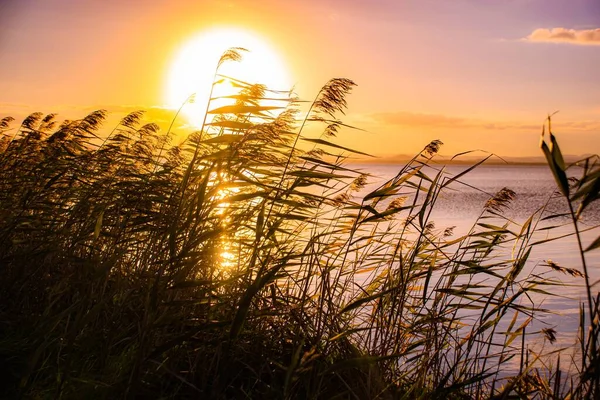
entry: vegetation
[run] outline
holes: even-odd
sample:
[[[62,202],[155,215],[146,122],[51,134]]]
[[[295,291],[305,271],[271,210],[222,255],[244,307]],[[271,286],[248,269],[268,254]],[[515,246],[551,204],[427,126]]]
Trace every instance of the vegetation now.
[[[321,89],[305,118],[297,122],[297,100],[259,86],[232,80],[240,89],[233,105],[210,110],[214,118],[180,145],[172,145],[171,130],[162,135],[155,124],[140,125],[141,112],[130,113],[106,137],[97,135],[106,113],[98,110],[79,120],[57,124],[54,115],[32,114],[16,128],[9,117],[0,123],[0,372],[4,381],[1,398],[353,398],[364,399],[564,397],[593,398],[600,396],[598,298],[587,279],[587,303],[581,312],[579,371],[565,378],[560,366],[541,362],[544,358],[527,350],[527,338],[553,341],[553,330],[526,331],[531,321],[545,311],[529,301],[529,294],[544,293],[557,282],[542,273],[524,273],[537,225],[549,215],[542,208],[515,231],[503,213],[515,194],[507,188],[492,196],[469,232],[456,238],[450,229],[437,229],[430,217],[438,197],[463,175],[453,176],[431,162],[442,142],[433,141],[383,185],[364,194],[369,176],[351,168],[342,154],[361,153],[335,144],[332,138],[344,124],[337,118],[346,108],[345,98],[355,84],[347,79],[332,79]],[[595,158],[583,160],[582,178],[569,180],[554,135],[550,135],[551,145],[542,144],[561,192],[569,201],[572,219],[577,229],[577,215],[599,196],[600,168]],[[600,246],[598,240],[585,250],[581,244],[583,276],[587,277],[585,252]],[[314,137],[307,134],[307,125],[321,124],[322,135]],[[262,105],[260,99],[278,97],[282,108]],[[240,55],[235,49],[224,54],[219,63],[237,59]],[[549,262],[545,270],[580,273]],[[510,248],[513,257],[498,258]]]

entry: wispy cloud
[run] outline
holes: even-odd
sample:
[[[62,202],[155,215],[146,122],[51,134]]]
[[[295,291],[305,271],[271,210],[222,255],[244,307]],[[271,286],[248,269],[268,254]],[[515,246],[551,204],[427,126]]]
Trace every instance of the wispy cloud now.
[[[540,28],[535,30],[529,35],[522,40],[530,42],[570,43],[568,44],[585,45],[600,45],[600,28],[580,30],[558,27],[553,29]]]
[[[465,127],[465,125],[469,125],[469,121],[467,119],[447,116],[439,114],[417,113],[402,111],[395,112],[377,113],[369,115],[372,119],[378,122],[395,125],[429,127],[431,128],[456,126]]]
[[[536,131],[541,130],[544,121],[496,121],[472,118],[447,116],[442,114],[414,113],[415,112],[398,111],[396,112],[375,113],[368,115],[369,119],[378,124],[387,125],[402,126],[414,128],[431,129],[469,129],[492,130],[531,131]],[[568,129],[573,130],[600,130],[600,121],[596,120],[590,120],[586,121],[562,121],[556,123],[556,128],[564,130]]]
[[[468,129],[473,128],[493,130],[518,129],[526,129],[528,130],[541,128],[541,124],[536,125],[519,123],[499,122],[489,121],[471,118],[456,117],[448,116],[441,114],[417,113],[402,111],[397,112],[375,113],[370,115],[371,119],[378,123],[384,124],[434,129],[438,128],[451,129]]]

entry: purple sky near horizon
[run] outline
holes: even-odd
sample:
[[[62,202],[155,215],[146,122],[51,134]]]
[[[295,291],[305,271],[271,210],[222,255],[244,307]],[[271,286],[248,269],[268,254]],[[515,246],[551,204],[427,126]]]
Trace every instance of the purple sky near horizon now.
[[[411,154],[433,139],[442,139],[447,154],[478,148],[509,156],[537,156],[540,128],[547,114],[559,110],[554,125],[564,152],[574,154],[600,153],[600,81],[597,67],[600,63],[600,0],[387,0],[367,1],[353,0],[257,1],[241,0],[177,1],[155,0],[134,1],[1,0],[0,11],[0,87],[0,117],[9,114],[18,116],[29,111],[59,112],[63,118],[74,118],[77,108],[99,107],[118,110],[165,105],[164,80],[173,56],[187,39],[214,25],[240,26],[269,39],[287,66],[301,98],[312,98],[320,86],[331,77],[349,77],[359,84],[349,99],[347,121],[369,132],[343,131],[339,143],[380,155]]]

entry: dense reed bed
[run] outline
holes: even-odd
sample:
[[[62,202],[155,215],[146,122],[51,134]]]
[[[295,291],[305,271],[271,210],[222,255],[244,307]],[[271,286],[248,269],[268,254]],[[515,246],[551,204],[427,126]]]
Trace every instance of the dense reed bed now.
[[[233,105],[210,109],[206,124],[181,144],[173,144],[173,131],[161,132],[156,124],[140,125],[141,112],[129,113],[116,128],[100,130],[106,114],[101,109],[80,120],[57,123],[54,115],[32,114],[19,125],[6,117],[0,124],[0,350],[1,397],[14,398],[355,398],[359,399],[470,398],[593,398],[599,396],[598,299],[591,282],[587,282],[587,304],[582,305],[579,359],[548,357],[527,350],[528,340],[554,341],[553,329],[529,330],[530,322],[546,312],[531,300],[533,294],[543,294],[559,282],[544,275],[552,269],[586,276],[585,249],[581,246],[582,272],[550,264],[524,274],[536,226],[549,215],[542,208],[517,229],[502,213],[515,194],[508,187],[491,197],[468,233],[457,238],[450,227],[437,228],[429,216],[439,197],[463,176],[452,176],[432,162],[442,142],[432,141],[392,179],[364,194],[370,175],[350,168],[345,157],[360,152],[336,145],[334,135],[345,125],[338,119],[346,107],[346,96],[355,84],[347,79],[332,79],[320,90],[305,117],[299,118],[297,100],[264,87],[233,80],[240,90]],[[581,210],[598,198],[600,173],[596,159],[583,160],[582,178],[569,180],[553,135],[550,146],[543,147],[577,227],[576,202]],[[279,98],[280,107],[260,104],[263,98]],[[219,64],[239,57],[235,50],[225,53]],[[308,126],[322,126],[318,135],[309,135]],[[563,372],[571,362],[575,367],[569,375]]]

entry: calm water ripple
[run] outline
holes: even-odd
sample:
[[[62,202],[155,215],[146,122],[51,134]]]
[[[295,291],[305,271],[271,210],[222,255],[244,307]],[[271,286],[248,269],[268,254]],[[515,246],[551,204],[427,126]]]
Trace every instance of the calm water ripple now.
[[[556,185],[548,167],[544,165],[482,165],[460,179],[463,183],[454,182],[442,195],[433,210],[431,219],[439,230],[455,225],[455,237],[466,233],[472,227],[488,199],[505,186],[517,193],[509,208],[502,214],[520,225],[546,204],[544,215],[569,212],[565,199],[555,193]],[[561,239],[535,246],[521,276],[530,273],[548,273],[550,277],[560,280],[565,286],[550,287],[550,291],[556,296],[535,295],[531,298],[544,308],[551,310],[552,314],[541,315],[529,328],[532,332],[546,327],[557,330],[557,342],[553,345],[546,344],[545,350],[549,351],[562,347],[574,348],[579,320],[579,305],[585,298],[584,280],[580,278],[549,271],[548,267],[543,265],[546,260],[551,260],[564,267],[574,268],[583,271],[575,235],[571,235]],[[594,227],[600,224],[600,201],[591,205],[581,220],[581,229],[591,229],[583,233],[584,247],[600,235],[600,229]],[[569,234],[574,231],[569,217],[563,217],[542,221],[538,227],[554,225],[559,227],[535,233],[534,240],[540,240]],[[352,166],[377,176],[371,180],[372,184],[365,189],[366,193],[388,179],[394,177],[401,167],[390,165],[369,165]],[[600,280],[600,249],[586,253],[591,283]],[[447,166],[445,171],[454,175],[463,171],[469,166]],[[594,285],[594,293],[598,293],[600,285]],[[519,227],[513,225],[508,228],[519,231]],[[506,249],[506,258],[510,258],[510,250]]]

